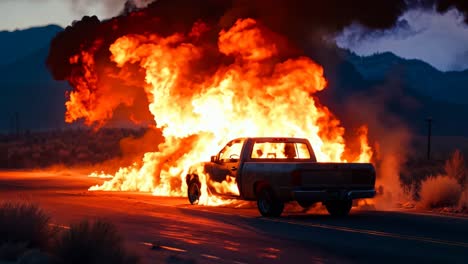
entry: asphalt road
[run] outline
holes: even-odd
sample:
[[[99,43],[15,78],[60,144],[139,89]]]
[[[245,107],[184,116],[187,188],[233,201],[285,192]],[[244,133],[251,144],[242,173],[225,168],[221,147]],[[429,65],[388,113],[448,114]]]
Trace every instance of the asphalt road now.
[[[54,223],[64,228],[85,218],[109,219],[116,224],[126,239],[128,247],[137,252],[146,263],[367,263],[468,263],[468,218],[436,215],[414,212],[352,210],[351,215],[345,218],[331,218],[321,207],[305,213],[293,204],[289,205],[281,218],[271,219],[260,217],[254,203],[237,203],[227,206],[218,207],[190,206],[186,198],[155,197],[148,194],[113,192],[88,192],[87,188],[102,180],[88,178],[81,173],[61,171],[60,173],[31,172],[0,172],[0,200],[26,200],[39,203],[52,217]]]

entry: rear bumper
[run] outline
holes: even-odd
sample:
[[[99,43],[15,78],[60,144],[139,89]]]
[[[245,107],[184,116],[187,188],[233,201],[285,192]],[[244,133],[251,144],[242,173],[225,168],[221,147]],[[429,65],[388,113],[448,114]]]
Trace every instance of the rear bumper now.
[[[376,193],[374,189],[370,189],[368,190],[349,190],[351,191],[345,190],[334,191],[326,190],[298,190],[292,191],[292,195],[294,200],[305,201],[312,201],[316,202],[320,201],[335,200],[352,199],[373,198]]]
[[[375,190],[373,189],[369,190],[357,190],[349,191],[347,194],[348,198],[353,199],[371,198],[373,198],[376,194]]]

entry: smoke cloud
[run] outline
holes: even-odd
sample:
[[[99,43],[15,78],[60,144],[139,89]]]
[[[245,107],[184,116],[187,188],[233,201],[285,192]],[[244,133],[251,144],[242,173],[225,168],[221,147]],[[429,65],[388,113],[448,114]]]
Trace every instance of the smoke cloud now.
[[[443,14],[452,9],[456,9],[463,13],[465,17],[465,23],[468,23],[468,3],[464,0],[407,0],[406,2],[409,9],[419,9],[434,10],[438,12]]]
[[[369,140],[376,143],[372,146],[374,150],[374,160],[377,172],[376,187],[378,192],[376,208],[381,209],[391,208],[398,202],[408,200],[400,186],[400,173],[402,164],[406,161],[407,157],[412,154],[410,146],[411,139],[411,132],[407,125],[389,111],[386,107],[392,102],[399,101],[399,107],[408,111],[418,107],[418,103],[402,91],[400,84],[397,78],[391,78],[384,84],[377,87],[370,92],[365,91],[355,94],[346,100],[345,105],[345,110],[348,114],[346,118],[353,117],[354,122],[367,124],[369,128]]]
[[[196,21],[201,20],[215,25],[221,29],[231,27],[237,19],[250,17],[260,21],[272,30],[287,36],[298,44],[304,45],[311,32],[338,32],[351,23],[356,22],[371,28],[383,29],[394,26],[398,18],[406,8],[404,0],[390,1],[380,1],[364,0],[349,2],[334,0],[329,1],[283,0],[269,1],[265,0],[255,1],[233,0],[220,1],[212,0],[203,1],[179,0],[160,0],[150,4],[145,8],[130,14],[125,13],[118,17],[102,22],[96,17],[85,17],[68,28],[53,40],[47,63],[54,77],[60,80],[67,79],[72,73],[73,67],[70,67],[69,58],[81,50],[90,48],[98,38],[104,42],[102,47],[107,47],[119,37],[131,33],[135,34],[156,33],[163,35],[172,32],[188,32]],[[103,59],[108,59],[108,52],[98,49],[96,54]],[[77,7],[85,5],[88,0],[72,1]],[[106,6],[112,6],[116,0],[108,0]],[[125,4],[131,6],[132,1]]]
[[[412,59],[420,59],[443,71],[452,70],[462,70],[468,68],[468,62],[465,55],[466,49],[465,43],[468,42],[468,25],[464,23],[465,16],[459,11],[455,9],[451,9],[443,14],[437,13],[436,9],[420,9],[412,9],[404,13],[399,19],[395,27],[384,30],[378,30],[366,28],[358,24],[353,24],[347,27],[340,33],[336,39],[337,44],[341,47],[349,49],[360,55],[370,55],[379,52],[383,52],[390,51],[401,57]]]
[[[98,8],[98,9],[102,9],[107,16],[113,16],[135,10],[139,8],[143,8],[147,6],[155,0],[103,0],[99,1],[89,0],[69,0],[73,11],[79,14],[89,14],[91,10]]]
[[[408,38],[416,35],[426,30],[425,28],[419,28],[417,29],[412,26],[408,20],[403,18],[398,20],[395,26],[389,29],[379,30],[369,30],[368,28],[364,28],[362,25],[354,23],[343,30],[337,40],[340,45],[345,43],[352,48],[356,48],[356,47],[364,42],[368,41],[372,41],[390,36],[396,40],[400,40]]]
[[[70,57],[79,52],[81,48],[88,48],[96,39],[102,39],[105,44],[113,43],[118,37],[131,33],[157,33],[162,34],[177,31],[188,32],[195,21],[200,20],[214,22],[221,28],[231,27],[237,19],[250,17],[262,22],[271,29],[287,36],[301,46],[306,45],[313,33],[333,34],[341,32],[344,28],[352,24],[358,24],[369,30],[386,30],[394,28],[403,28],[408,34],[412,32],[399,17],[407,10],[411,8],[431,8],[443,13],[455,7],[464,15],[467,23],[468,2],[461,0],[391,0],[377,1],[369,0],[347,1],[332,0],[327,1],[287,0],[262,0],[256,1],[234,0],[219,1],[215,0],[198,1],[184,0],[160,0],[154,2],[150,0],[135,0],[131,1],[115,0],[106,0],[99,3],[109,9],[121,8],[125,6],[121,16],[102,22],[96,17],[85,17],[68,28],[53,40],[47,63],[56,79],[63,80],[70,76],[72,71],[68,61]],[[73,7],[80,9],[92,4],[90,0],[72,0]],[[97,53],[104,59],[108,58],[109,53],[98,49]],[[127,14],[132,10],[144,8],[135,13]]]

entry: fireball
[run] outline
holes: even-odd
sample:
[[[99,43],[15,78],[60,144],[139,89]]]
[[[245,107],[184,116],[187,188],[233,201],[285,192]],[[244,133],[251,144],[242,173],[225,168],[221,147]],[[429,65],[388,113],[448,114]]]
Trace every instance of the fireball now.
[[[292,54],[287,40],[253,19],[239,19],[232,27],[221,30],[197,20],[190,32],[177,32],[165,35],[151,34],[131,34],[120,37],[108,47],[113,68],[117,68],[117,73],[113,73],[114,78],[120,78],[122,82],[134,82],[143,76],[140,87],[144,92],[148,103],[147,108],[153,117],[157,128],[162,131],[165,142],[155,147],[155,151],[144,154],[141,162],[120,169],[113,175],[94,175],[113,178],[99,186],[92,186],[90,190],[151,192],[160,196],[185,196],[187,189],[184,179],[188,169],[193,164],[208,160],[230,140],[237,137],[284,136],[308,138],[314,148],[317,159],[321,161],[346,162],[369,162],[372,156],[372,150],[368,145],[366,125],[360,128],[358,138],[360,148],[357,153],[345,155],[346,145],[344,138],[345,129],[341,125],[339,119],[326,107],[321,104],[315,95],[327,87],[323,68],[306,56]],[[103,43],[97,40],[92,47],[70,58],[70,63],[80,62],[84,65],[82,71],[70,80],[75,89],[68,97],[66,121],[71,122],[84,118],[87,124],[103,125],[112,115],[116,102],[130,105],[134,103],[130,98],[106,101],[105,97],[111,97],[109,86],[105,81],[110,72],[98,68],[93,57],[96,47],[102,47]],[[231,202],[209,194],[205,191],[205,195],[200,200],[201,204],[214,205]],[[221,193],[237,193],[235,180],[228,179],[217,187]],[[210,180],[200,171],[202,181]],[[214,35],[217,41],[211,41]]]

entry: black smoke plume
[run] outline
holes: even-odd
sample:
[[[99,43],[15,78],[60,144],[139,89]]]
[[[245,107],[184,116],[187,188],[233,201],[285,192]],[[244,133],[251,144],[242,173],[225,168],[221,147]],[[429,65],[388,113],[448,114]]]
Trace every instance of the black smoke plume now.
[[[465,19],[465,23],[467,23],[468,25],[468,1],[464,0],[412,0],[409,2],[410,7],[414,7],[416,8],[420,7],[424,8],[429,9],[435,8],[439,13],[444,13],[453,8],[454,8],[460,11],[464,15]]]
[[[66,80],[72,73],[74,67],[80,67],[77,65],[71,66],[69,62],[70,57],[90,47],[98,39],[103,41],[102,50],[96,51],[96,57],[106,60],[109,56],[107,49],[118,37],[132,33],[137,34],[157,33],[161,35],[166,35],[176,32],[188,32],[194,23],[200,20],[223,29],[232,26],[237,19],[250,17],[259,21],[274,31],[284,35],[300,46],[315,32],[333,33],[339,31],[352,22],[358,22],[370,28],[382,29],[392,27],[407,7],[405,0],[387,0],[379,1],[369,0],[347,1],[334,0],[324,1],[292,0],[260,0],[256,1],[240,0],[207,0],[203,1],[181,0],[159,0],[149,4],[146,8],[130,12],[125,12],[120,16],[102,22],[96,17],[85,17],[80,21],[75,22],[58,35],[52,42],[47,64],[55,79]],[[128,4],[127,11],[133,11],[135,6]]]
[[[59,80],[63,80],[70,76],[73,68],[69,62],[69,58],[92,45],[97,38],[103,41],[102,49],[105,49],[119,37],[131,33],[137,34],[156,33],[160,35],[166,35],[175,32],[188,32],[195,21],[201,20],[221,28],[231,27],[237,19],[249,17],[260,21],[272,30],[284,35],[300,47],[305,45],[311,37],[319,34],[335,33],[354,22],[361,24],[370,29],[388,29],[394,27],[400,15],[410,8],[434,8],[441,13],[453,8],[458,8],[467,17],[466,21],[468,24],[468,1],[462,0],[358,0],[352,1],[330,0],[324,1],[302,0],[206,0],[202,1],[182,0],[158,0],[141,9],[136,8],[135,1],[127,1],[122,15],[102,22],[96,17],[84,17],[81,21],[75,22],[58,35],[52,42],[47,64],[54,77]],[[109,54],[107,50],[98,50],[96,54],[98,58],[107,59]]]

